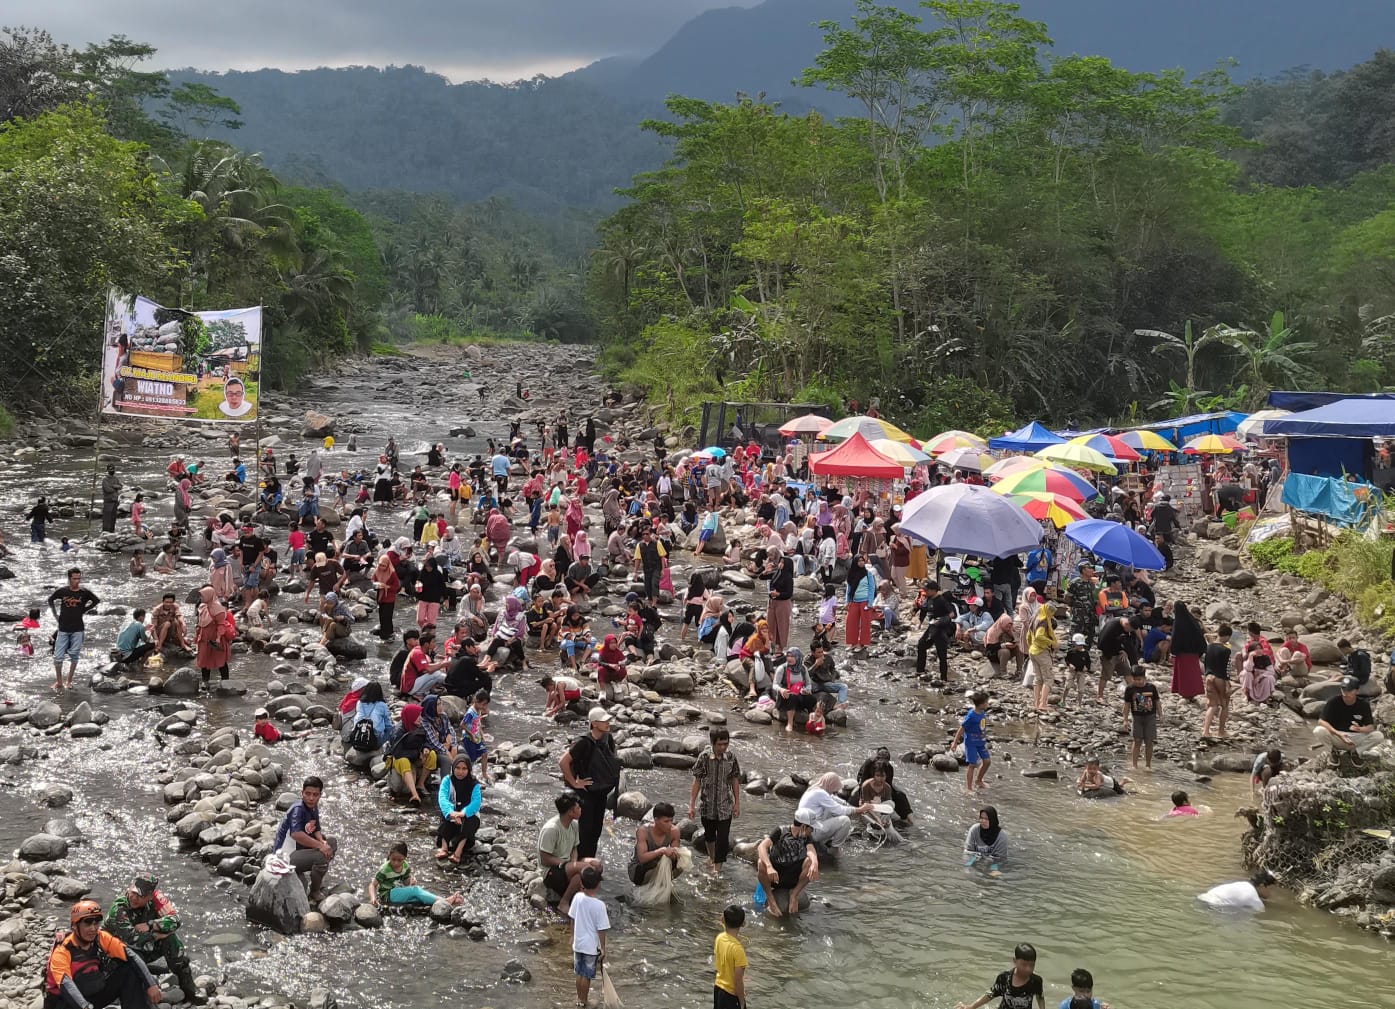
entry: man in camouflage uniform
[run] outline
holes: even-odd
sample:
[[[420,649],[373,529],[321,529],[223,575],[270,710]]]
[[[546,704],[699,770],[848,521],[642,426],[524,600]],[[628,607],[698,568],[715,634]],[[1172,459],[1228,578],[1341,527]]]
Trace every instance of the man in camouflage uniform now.
[[[195,985],[190,964],[177,933],[181,923],[173,905],[157,888],[158,882],[153,876],[141,875],[135,877],[123,896],[116,898],[105,916],[104,928],[123,942],[148,964],[163,958],[188,1001],[198,1006],[208,1002]]]
[[[1071,613],[1071,628],[1074,633],[1085,634],[1088,649],[1093,647],[1096,635],[1098,622],[1096,611],[1098,603],[1098,586],[1095,569],[1087,562],[1081,561],[1078,570],[1078,576],[1069,583],[1067,590]]]

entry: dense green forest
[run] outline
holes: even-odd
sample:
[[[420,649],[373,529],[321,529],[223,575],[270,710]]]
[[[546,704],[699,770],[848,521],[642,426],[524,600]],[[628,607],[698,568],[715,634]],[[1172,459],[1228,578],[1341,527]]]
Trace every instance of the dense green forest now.
[[[1064,423],[1256,404],[1275,386],[1371,390],[1395,383],[1395,169],[1389,165],[1394,144],[1395,57],[1386,52],[1343,75],[1298,77],[1237,90],[1221,70],[1198,77],[1128,72],[1099,57],[1054,56],[1047,26],[1021,17],[1017,5],[989,0],[926,0],[919,16],[862,0],[851,23],[823,23],[825,49],[799,82],[856,100],[863,114],[831,122],[815,114],[792,116],[756,97],[725,105],[673,96],[668,117],[645,126],[676,145],[664,168],[635,175],[627,205],[602,223],[591,289],[613,370],[681,414],[706,397],[829,401],[879,396],[883,412],[921,432],[949,427],[997,427],[1026,415]]]
[[[21,409],[52,401],[80,410],[96,402],[95,375],[106,291],[111,284],[170,305],[212,309],[261,304],[265,307],[266,377],[273,386],[288,387],[305,371],[335,357],[391,340],[464,338],[482,333],[582,340],[594,335],[583,305],[586,255],[595,219],[577,212],[535,220],[499,198],[473,207],[434,197],[388,193],[348,194],[335,184],[287,185],[254,154],[205,134],[237,129],[244,113],[235,101],[200,82],[173,83],[166,75],[138,69],[155,51],[120,36],[79,50],[58,44],[42,30],[5,29],[0,35],[0,319],[0,404]]]

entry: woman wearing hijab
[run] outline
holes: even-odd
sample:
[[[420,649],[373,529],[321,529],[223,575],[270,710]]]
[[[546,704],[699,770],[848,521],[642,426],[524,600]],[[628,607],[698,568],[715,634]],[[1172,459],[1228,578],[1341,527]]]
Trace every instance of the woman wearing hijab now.
[[[582,504],[578,496],[573,495],[568,501],[564,513],[564,520],[567,535],[574,538],[581,529],[583,519]]]
[[[571,534],[563,534],[560,538],[557,546],[554,552],[553,559],[555,569],[553,574],[554,584],[556,579],[556,571],[564,572],[570,568],[574,558],[574,548]]]
[[[973,866],[981,860],[988,862],[988,874],[995,877],[1000,875],[1000,867],[1008,853],[1007,838],[1000,826],[996,809],[990,806],[980,809],[978,823],[971,827],[966,837],[965,846],[965,867]]]
[[[778,712],[786,717],[786,733],[793,733],[795,716],[798,711],[812,712],[818,702],[812,688],[812,684],[803,662],[803,656],[800,648],[792,647],[786,653],[786,662],[776,673],[770,691]]]
[[[627,677],[627,669],[625,665],[625,654],[618,642],[616,635],[608,633],[603,640],[601,648],[596,653],[598,683],[607,701],[615,701],[615,684],[624,681]]]
[[[485,533],[491,547],[501,560],[506,556],[508,542],[511,536],[511,527],[508,520],[502,513],[498,507],[491,509],[485,524]]]
[[[200,600],[197,610],[197,627],[195,639],[197,651],[196,660],[205,688],[209,686],[213,669],[218,669],[221,680],[228,680],[231,639],[234,635],[227,626],[228,613],[211,585],[205,585],[199,591]]]
[[[392,737],[392,719],[381,684],[377,681],[368,681],[362,688],[357,701],[353,708],[352,724],[367,720],[372,724],[379,744],[386,747]]]
[[[476,579],[484,587],[491,585],[493,581],[492,571],[483,551],[477,549],[472,552],[468,563],[466,575],[467,579]]]
[[[1172,667],[1171,692],[1189,700],[1204,693],[1202,659],[1208,646],[1203,629],[1186,604],[1180,601],[1175,604],[1170,652]]]
[[[602,500],[603,526],[604,530],[607,535],[616,531],[623,525],[624,513],[620,500],[619,492],[616,488],[612,487],[606,490]]]
[[[510,594],[504,598],[504,604],[500,611],[492,629],[491,638],[484,650],[485,655],[492,658],[498,648],[508,648],[509,655],[503,666],[511,666],[516,664],[523,669],[528,668],[523,644],[527,637],[527,626],[523,600],[516,595]]]
[[[373,501],[377,503],[391,504],[393,499],[392,481],[392,466],[387,455],[380,455],[375,470]]]
[[[592,554],[592,547],[585,529],[580,529],[573,539],[573,551],[577,561],[584,560],[589,561]]]
[[[845,602],[847,606],[845,633],[845,642],[848,648],[865,648],[870,645],[873,606],[876,594],[876,576],[868,566],[865,556],[859,554],[852,562],[848,575],[845,591]]]
[[[190,512],[192,507],[191,494],[191,481],[187,476],[180,479],[175,493],[174,510],[174,522],[181,529],[187,529]]]
[[[211,554],[209,584],[218,599],[225,602],[233,594],[233,588],[231,564],[224,549],[220,547],[214,549]]]
[[[453,864],[460,865],[465,849],[472,847],[480,824],[479,812],[482,801],[482,789],[473,774],[473,764],[468,756],[461,754],[455,757],[450,774],[442,778],[437,798],[441,819],[436,835],[437,859],[447,858]]]
[[[325,594],[320,607],[319,622],[322,632],[321,647],[327,647],[331,641],[349,637],[351,625],[355,622],[352,613],[337,593],[331,591]]]
[[[1050,694],[1054,681],[1053,661],[1059,642],[1055,632],[1054,616],[1056,609],[1054,604],[1048,602],[1039,607],[1028,640],[1028,655],[1031,668],[1026,677],[1033,680],[1035,711],[1046,713],[1049,709]]]
[[[448,595],[448,588],[445,576],[440,570],[437,560],[434,556],[427,556],[418,574],[416,586],[417,606],[416,622],[419,629],[437,623],[441,607]]]

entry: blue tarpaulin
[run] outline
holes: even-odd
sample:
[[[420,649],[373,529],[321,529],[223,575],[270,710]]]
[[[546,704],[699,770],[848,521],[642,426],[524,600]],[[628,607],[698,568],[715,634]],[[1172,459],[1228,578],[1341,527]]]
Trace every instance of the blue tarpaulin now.
[[[1354,396],[1350,393],[1328,392],[1272,391],[1268,394],[1267,405],[1272,408],[1293,411],[1306,411],[1342,400],[1353,399],[1384,400],[1388,402],[1395,399],[1395,394],[1385,393],[1376,393]]]
[[[1326,477],[1344,478],[1348,473],[1364,477],[1369,474],[1373,454],[1373,443],[1369,440],[1346,438],[1291,438],[1286,441],[1288,467],[1292,472]]]
[[[1357,485],[1341,479],[1291,472],[1285,477],[1281,499],[1285,505],[1303,511],[1320,514],[1342,525],[1349,526],[1359,524],[1366,516],[1365,502],[1356,495]]]
[[[1154,431],[1180,447],[1186,442],[1195,438],[1210,434],[1233,434],[1248,415],[1244,413],[1231,411],[1190,415],[1147,424],[1139,425],[1137,429]]]
[[[1033,421],[1019,429],[1006,435],[988,440],[989,448],[994,451],[1034,452],[1052,445],[1064,443],[1065,439],[1045,428],[1037,422]]]
[[[1265,431],[1270,436],[1371,439],[1377,437],[1395,437],[1395,400],[1380,398],[1344,398],[1318,407],[1266,422]]]

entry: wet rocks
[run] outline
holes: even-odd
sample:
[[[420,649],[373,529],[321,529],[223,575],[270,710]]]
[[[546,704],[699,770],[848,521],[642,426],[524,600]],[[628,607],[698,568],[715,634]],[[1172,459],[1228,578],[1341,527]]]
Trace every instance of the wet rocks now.
[[[182,667],[170,673],[160,685],[160,689],[164,694],[172,696],[194,696],[198,694],[201,683],[201,678],[197,670],[192,667]]]
[[[336,424],[335,418],[316,411],[310,410],[305,413],[301,433],[302,437],[321,438],[333,434]]]
[[[68,841],[62,837],[40,833],[24,839],[19,848],[19,859],[30,862],[39,862],[56,861],[66,858],[69,850]]]
[[[644,794],[638,791],[624,791],[617,797],[615,815],[635,820],[641,820],[648,811],[652,805]]]
[[[960,771],[960,766],[958,761],[952,754],[946,753],[939,753],[933,755],[930,760],[930,766],[936,770],[945,773],[954,773]]]
[[[30,724],[36,728],[45,729],[60,724],[63,720],[62,712],[57,702],[50,700],[46,700],[38,703],[30,710],[28,718]]]
[[[65,785],[55,783],[44,786],[42,792],[43,800],[46,806],[56,809],[65,807],[72,801],[73,795],[72,789]]]
[[[1222,578],[1222,584],[1229,588],[1240,589],[1252,588],[1257,584],[1258,578],[1254,572],[1242,568],[1234,571]]]
[[[248,896],[247,913],[248,920],[287,935],[297,934],[311,909],[304,887],[295,873],[277,875],[263,870],[258,875]]]

